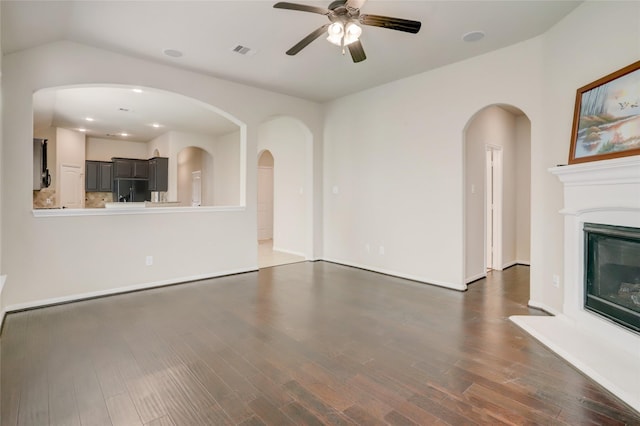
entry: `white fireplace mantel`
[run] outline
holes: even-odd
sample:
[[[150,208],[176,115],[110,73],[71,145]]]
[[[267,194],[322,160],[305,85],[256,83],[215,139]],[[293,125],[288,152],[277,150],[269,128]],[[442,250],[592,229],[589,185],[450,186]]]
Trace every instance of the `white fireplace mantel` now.
[[[530,316],[515,316],[511,318],[514,322],[561,356],[616,395],[636,410],[640,412],[640,335],[584,309],[584,280],[583,269],[584,265],[583,224],[587,222],[640,228],[640,155],[609,160],[556,167],[549,169],[564,185],[564,205],[560,213],[564,215],[564,270],[563,307],[561,313],[552,317]]]

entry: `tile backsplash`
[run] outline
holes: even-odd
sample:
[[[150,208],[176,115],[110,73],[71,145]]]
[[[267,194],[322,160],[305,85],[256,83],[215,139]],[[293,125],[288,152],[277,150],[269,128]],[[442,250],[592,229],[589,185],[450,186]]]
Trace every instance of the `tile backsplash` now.
[[[33,209],[46,208],[52,208],[57,207],[56,200],[56,193],[55,188],[44,188],[40,190],[33,191]]]
[[[106,203],[113,201],[113,197],[111,192],[86,192],[85,195],[85,208],[104,208]]]

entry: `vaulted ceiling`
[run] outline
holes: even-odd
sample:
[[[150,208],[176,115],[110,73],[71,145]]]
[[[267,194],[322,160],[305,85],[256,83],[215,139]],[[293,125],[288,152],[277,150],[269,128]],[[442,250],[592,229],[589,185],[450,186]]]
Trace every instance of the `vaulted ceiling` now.
[[[313,30],[328,22],[326,17],[318,14],[273,8],[273,1],[10,1],[2,0],[2,53],[7,54],[58,40],[69,40],[167,64],[238,82],[320,102],[326,101],[478,55],[528,39],[543,33],[575,8],[579,1],[366,1],[361,13],[384,15],[422,21],[422,28],[417,35],[365,25],[361,39],[368,58],[363,62],[353,63],[348,53],[343,56],[340,48],[320,37],[294,57],[284,53]],[[464,42],[461,36],[472,31],[483,31],[486,37],[476,42]],[[327,8],[330,1],[301,1],[295,2]],[[233,51],[239,45],[251,49],[245,56]],[[180,57],[166,56],[167,48],[182,53]]]

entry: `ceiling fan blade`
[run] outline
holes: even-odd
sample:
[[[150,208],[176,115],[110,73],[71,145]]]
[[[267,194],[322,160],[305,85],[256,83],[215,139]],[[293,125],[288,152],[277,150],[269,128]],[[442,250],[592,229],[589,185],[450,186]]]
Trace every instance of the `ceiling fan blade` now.
[[[417,34],[421,27],[421,22],[391,17],[375,15],[362,14],[359,18],[359,22],[364,25],[380,27],[401,31]]]
[[[329,10],[318,7],[300,4],[285,2],[278,2],[272,7],[276,8],[292,10],[302,11],[320,14],[327,15],[331,12]]]
[[[314,31],[308,35],[295,45],[285,53],[292,56],[298,53],[309,44],[316,39],[326,32],[330,24],[325,24]]]
[[[360,40],[358,40],[348,45],[349,50],[354,63],[362,62],[366,59],[366,55],[364,51]]]

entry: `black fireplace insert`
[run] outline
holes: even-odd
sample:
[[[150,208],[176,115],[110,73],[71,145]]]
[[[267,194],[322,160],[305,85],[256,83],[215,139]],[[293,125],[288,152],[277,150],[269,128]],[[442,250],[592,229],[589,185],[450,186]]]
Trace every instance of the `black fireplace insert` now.
[[[636,228],[588,223],[584,223],[585,247],[585,309],[594,312],[640,334],[640,228]]]

